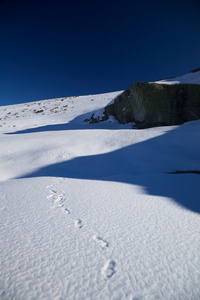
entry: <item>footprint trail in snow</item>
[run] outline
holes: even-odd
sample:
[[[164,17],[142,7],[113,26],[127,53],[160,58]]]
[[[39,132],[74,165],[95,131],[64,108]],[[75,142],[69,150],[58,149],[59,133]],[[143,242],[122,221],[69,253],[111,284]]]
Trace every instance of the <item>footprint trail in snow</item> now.
[[[66,197],[65,196],[65,192],[57,191],[54,187],[53,189],[53,185],[49,185],[46,187],[51,189],[49,190],[50,194],[51,195],[47,195],[46,198],[51,200],[53,204],[53,208],[57,207],[61,207],[66,214],[71,214],[69,208],[65,206],[65,202],[66,202],[68,198]],[[110,279],[116,272],[115,268],[116,264],[115,260],[109,259],[105,264],[102,269],[102,274],[106,279]],[[104,239],[99,235],[98,236],[97,234],[92,237],[97,244],[99,246],[104,250],[108,249],[109,247],[109,242]],[[80,229],[83,227],[83,223],[81,219],[75,219],[73,220],[75,228]],[[53,180],[61,184],[60,180]],[[71,217],[72,219],[72,214]]]

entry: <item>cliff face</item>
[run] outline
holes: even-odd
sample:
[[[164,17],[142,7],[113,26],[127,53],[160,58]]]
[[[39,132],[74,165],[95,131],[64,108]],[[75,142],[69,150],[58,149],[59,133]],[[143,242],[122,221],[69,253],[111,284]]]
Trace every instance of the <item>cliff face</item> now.
[[[189,121],[200,119],[200,85],[194,84],[173,84],[171,85],[143,82],[132,84],[131,88],[122,93],[120,96],[116,98],[113,104],[105,108],[105,116],[112,114],[123,124],[130,122],[135,122],[138,128],[146,128],[156,126],[177,125]]]

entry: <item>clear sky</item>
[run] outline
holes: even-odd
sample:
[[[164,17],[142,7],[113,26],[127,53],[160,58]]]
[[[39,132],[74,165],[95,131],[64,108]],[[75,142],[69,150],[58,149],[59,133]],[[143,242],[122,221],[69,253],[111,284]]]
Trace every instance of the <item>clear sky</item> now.
[[[132,83],[139,81],[150,81],[183,74],[200,67],[200,5],[198,0],[167,0],[114,0],[84,0],[80,1],[72,0],[0,0],[0,105],[4,105],[60,97],[76,95],[94,94],[128,89]]]

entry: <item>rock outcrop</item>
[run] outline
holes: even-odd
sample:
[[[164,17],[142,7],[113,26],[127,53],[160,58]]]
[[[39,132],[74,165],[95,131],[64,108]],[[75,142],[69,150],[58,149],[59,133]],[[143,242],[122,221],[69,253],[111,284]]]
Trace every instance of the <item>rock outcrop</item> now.
[[[120,123],[124,124],[130,122],[135,122],[138,128],[145,128],[157,126],[176,125],[189,121],[200,119],[200,85],[194,84],[170,84],[172,85],[154,83],[140,82],[132,85],[131,88],[125,91],[115,99],[114,103],[105,107],[104,115],[107,119],[109,115],[113,115],[118,119]]]

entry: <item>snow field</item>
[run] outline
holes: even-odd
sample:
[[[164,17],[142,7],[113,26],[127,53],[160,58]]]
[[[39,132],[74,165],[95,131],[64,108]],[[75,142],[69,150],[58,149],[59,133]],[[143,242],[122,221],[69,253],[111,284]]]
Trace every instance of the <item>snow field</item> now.
[[[143,190],[137,186],[114,182],[88,181],[71,179],[41,178],[14,180],[2,183],[4,192],[9,190],[9,196],[4,195],[1,210],[1,219],[4,229],[0,238],[5,242],[0,252],[3,258],[4,284],[2,288],[6,293],[1,295],[2,299],[12,298],[17,299],[63,299],[67,298],[72,299],[130,299],[135,295],[139,299],[170,299],[178,295],[183,299],[196,299],[199,292],[198,284],[199,280],[199,216],[186,210],[165,198],[145,195]],[[77,220],[81,220],[81,226],[77,226]]]
[[[132,130],[131,124],[121,125],[112,119],[96,124],[83,123],[84,119],[110,102],[119,92],[107,94],[49,100],[33,103],[0,108],[2,126],[0,130],[0,254],[1,258],[0,299],[106,299],[123,299],[140,300],[167,299],[196,300],[200,298],[200,237],[200,181],[199,174],[168,174],[177,171],[192,171],[200,169],[199,148],[200,144],[199,133],[200,121],[192,122],[179,126],[153,128],[144,130]],[[42,106],[43,112],[34,112]]]

